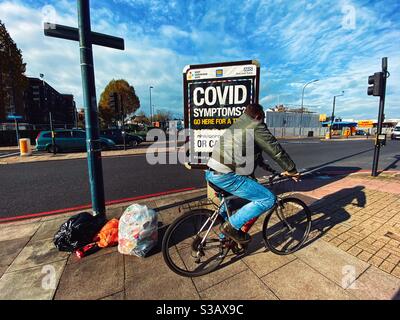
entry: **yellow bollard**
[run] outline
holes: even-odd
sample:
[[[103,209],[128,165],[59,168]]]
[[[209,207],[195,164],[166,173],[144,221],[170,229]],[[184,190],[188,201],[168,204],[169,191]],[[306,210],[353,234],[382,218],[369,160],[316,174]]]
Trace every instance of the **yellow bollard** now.
[[[20,139],[19,138],[20,156],[28,156],[32,155],[32,152],[30,143],[30,139],[24,138]]]

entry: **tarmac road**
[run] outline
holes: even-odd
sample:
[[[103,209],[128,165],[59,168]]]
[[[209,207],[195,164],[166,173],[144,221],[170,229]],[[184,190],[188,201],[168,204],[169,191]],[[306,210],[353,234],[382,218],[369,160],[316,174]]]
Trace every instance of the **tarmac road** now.
[[[14,217],[63,209],[90,204],[90,197],[86,159],[55,161],[0,165],[0,218]],[[161,192],[186,188],[197,188],[205,185],[202,171],[186,169],[183,165],[151,165],[147,163],[145,155],[136,155],[110,158],[103,158],[103,166],[106,200],[109,201],[132,197],[149,195]],[[298,169],[322,167],[335,171],[366,169],[370,170],[373,156],[373,140],[347,141],[320,141],[316,139],[310,140],[289,140],[281,142],[297,164]],[[400,170],[400,141],[388,141],[387,147],[382,148],[379,169]]]

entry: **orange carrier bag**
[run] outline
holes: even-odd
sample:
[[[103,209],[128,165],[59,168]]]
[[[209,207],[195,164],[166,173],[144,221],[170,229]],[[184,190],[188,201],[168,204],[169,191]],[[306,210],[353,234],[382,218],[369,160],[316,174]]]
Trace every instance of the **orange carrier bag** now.
[[[97,240],[97,245],[102,248],[113,246],[114,246],[118,244],[118,227],[119,223],[118,219],[114,218],[107,222],[100,231],[97,236],[95,240],[96,242]]]

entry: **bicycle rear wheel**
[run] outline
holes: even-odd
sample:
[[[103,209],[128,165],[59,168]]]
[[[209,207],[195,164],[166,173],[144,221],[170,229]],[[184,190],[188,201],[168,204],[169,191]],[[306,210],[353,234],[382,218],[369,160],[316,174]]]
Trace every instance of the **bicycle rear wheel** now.
[[[294,252],[300,248],[307,239],[311,228],[311,211],[305,203],[299,199],[288,197],[279,200],[277,206],[272,213],[266,216],[263,225],[263,237],[269,249],[273,252],[280,255],[286,255]]]
[[[214,223],[210,220],[215,211],[204,209],[196,209],[186,213],[173,222],[167,230],[164,236],[162,244],[162,249],[164,260],[169,268],[174,272],[182,276],[190,277],[194,277],[203,275],[213,271],[219,266],[225,257],[229,249],[226,247],[225,242],[219,239],[219,227],[222,222],[222,218],[218,215]]]

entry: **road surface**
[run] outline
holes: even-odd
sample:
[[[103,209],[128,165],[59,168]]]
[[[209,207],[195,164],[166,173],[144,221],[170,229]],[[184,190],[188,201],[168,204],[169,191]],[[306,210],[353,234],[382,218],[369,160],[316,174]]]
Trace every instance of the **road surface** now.
[[[87,172],[87,164],[86,159],[0,165],[0,177],[1,181],[0,198],[0,219],[6,217],[15,217],[30,214],[46,212],[90,204],[90,196]],[[197,188],[205,185],[202,171],[195,170],[189,171],[182,165],[148,165],[145,155],[103,158],[103,164],[106,201],[152,194],[166,191],[192,187]],[[318,140],[291,140],[281,142],[284,147],[295,161],[299,169],[322,167],[327,167],[333,171],[365,169],[370,169],[373,156],[373,140],[322,142]],[[382,149],[379,169],[400,169],[400,141],[388,141],[388,145]]]

